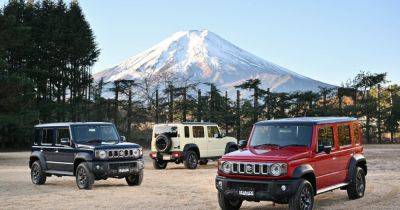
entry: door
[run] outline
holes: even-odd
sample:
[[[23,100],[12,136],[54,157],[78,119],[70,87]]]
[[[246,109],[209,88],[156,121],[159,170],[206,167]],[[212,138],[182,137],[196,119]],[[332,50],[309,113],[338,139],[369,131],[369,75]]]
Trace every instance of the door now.
[[[327,125],[325,126],[321,126],[317,127],[317,144],[316,153],[314,158],[315,162],[315,168],[316,166],[315,173],[316,177],[317,189],[328,187],[338,183],[337,174],[338,170],[336,152],[337,154],[337,146],[334,139],[334,127],[331,125]],[[325,152],[318,149],[318,148],[324,146],[332,146],[332,151],[328,154]]]
[[[70,172],[73,172],[74,150],[70,145],[61,145],[61,139],[67,139],[71,140],[70,133],[70,131],[68,127],[59,127],[55,129],[55,144],[53,158],[54,170]]]
[[[207,139],[205,137],[205,131],[204,126],[192,126],[192,130],[193,138],[195,143],[198,147],[200,152],[200,157],[208,157],[207,143]]]
[[[207,147],[209,156],[215,157],[220,156],[224,155],[226,144],[227,143],[223,141],[222,136],[219,130],[218,126],[207,126]]]
[[[41,151],[43,154],[44,155],[48,171],[49,170],[55,170],[56,165],[54,163],[54,150],[55,152],[54,145],[54,129],[52,128],[43,128],[41,134],[41,142],[40,140]]]
[[[353,144],[351,138],[351,131],[349,122],[344,124],[339,124],[337,127],[339,149],[336,155],[337,155],[338,174],[337,176],[341,183],[342,182],[346,182],[347,175],[348,173],[348,169],[349,163],[351,158],[354,153],[354,149]]]

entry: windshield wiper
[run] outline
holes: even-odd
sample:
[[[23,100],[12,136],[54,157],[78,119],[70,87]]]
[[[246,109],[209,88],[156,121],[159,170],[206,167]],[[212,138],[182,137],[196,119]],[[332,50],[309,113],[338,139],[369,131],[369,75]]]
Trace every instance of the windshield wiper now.
[[[100,143],[103,142],[99,139],[92,139],[88,140],[81,143],[87,143],[100,142]]]
[[[267,143],[266,144],[262,144],[254,146],[253,147],[267,146],[275,146],[279,147],[281,146],[277,144]]]
[[[307,145],[299,144],[289,144],[287,145],[282,146],[279,148],[283,148],[291,146],[298,146],[307,147]]]

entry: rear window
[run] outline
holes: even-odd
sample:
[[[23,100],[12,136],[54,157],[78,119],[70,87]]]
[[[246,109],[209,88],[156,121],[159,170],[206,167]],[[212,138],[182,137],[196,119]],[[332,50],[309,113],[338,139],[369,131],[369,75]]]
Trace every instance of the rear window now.
[[[354,137],[355,141],[356,144],[360,144],[360,137],[361,139],[360,134],[360,129],[358,124],[353,124]]]
[[[193,126],[193,137],[196,138],[204,138],[204,127],[202,126]]]
[[[159,126],[155,126],[154,129],[154,138],[156,138],[159,134],[163,134],[163,133],[167,134],[171,137],[178,137],[178,130],[176,126],[161,125]]]
[[[54,130],[49,128],[44,128],[42,131],[42,139],[41,143],[44,144],[52,144],[53,142]]]
[[[326,126],[328,127],[323,127],[318,129],[318,145],[328,146],[332,146],[333,148],[334,144],[333,130],[332,126]]]
[[[338,135],[339,145],[342,146],[351,145],[350,130],[350,126],[348,125],[339,125],[338,128]]]
[[[185,138],[189,138],[190,136],[189,130],[189,126],[185,126],[184,128],[184,132]]]

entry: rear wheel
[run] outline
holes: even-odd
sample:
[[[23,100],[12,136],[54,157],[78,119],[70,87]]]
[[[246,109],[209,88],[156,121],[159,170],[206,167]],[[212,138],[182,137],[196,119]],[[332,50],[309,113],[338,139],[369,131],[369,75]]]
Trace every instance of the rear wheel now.
[[[46,181],[46,175],[44,171],[43,172],[42,168],[40,164],[40,160],[39,162],[38,160],[34,162],[31,167],[31,179],[33,184],[40,185],[44,184]]]
[[[311,210],[313,209],[314,197],[314,192],[313,187],[309,181],[303,179],[298,188],[296,192],[289,200],[289,209],[292,210]]]
[[[153,167],[156,169],[165,169],[167,166],[168,162],[163,160],[157,159],[158,158],[154,159],[153,160]]]
[[[188,151],[185,157],[184,164],[187,169],[196,169],[198,164],[198,158],[197,154],[193,151]]]
[[[243,201],[239,199],[233,200],[228,199],[222,194],[224,193],[218,192],[218,201],[220,206],[222,210],[236,210],[240,209],[241,206]]]
[[[77,168],[75,173],[76,175],[76,183],[79,189],[87,189],[87,190],[91,189],[94,183],[94,177],[93,173],[89,170],[88,164],[85,162],[81,163],[80,163]]]
[[[141,185],[143,178],[143,170],[141,170],[138,174],[130,175],[126,177],[125,176],[126,182],[127,182],[129,186],[136,186]]]
[[[360,198],[364,196],[365,188],[366,185],[365,174],[364,170],[360,167],[356,167],[356,169],[351,181],[347,188],[347,192],[349,199],[356,199]]]

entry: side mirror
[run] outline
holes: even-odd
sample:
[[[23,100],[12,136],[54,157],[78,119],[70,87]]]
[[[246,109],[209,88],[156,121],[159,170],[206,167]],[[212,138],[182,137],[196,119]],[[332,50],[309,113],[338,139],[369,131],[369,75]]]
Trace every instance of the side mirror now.
[[[218,133],[215,133],[214,136],[214,138],[222,138],[222,135]]]
[[[60,140],[60,144],[65,146],[69,146],[69,138],[61,138]]]
[[[225,132],[221,132],[221,136],[220,134],[221,138],[226,136],[226,133]]]
[[[325,152],[326,154],[330,154],[332,150],[332,146],[324,145],[319,145],[318,148],[318,152]]]
[[[239,140],[238,145],[239,149],[244,149],[247,145],[248,141],[247,143],[247,140]]]
[[[125,136],[121,136],[121,140],[122,142],[126,142],[126,137]]]

